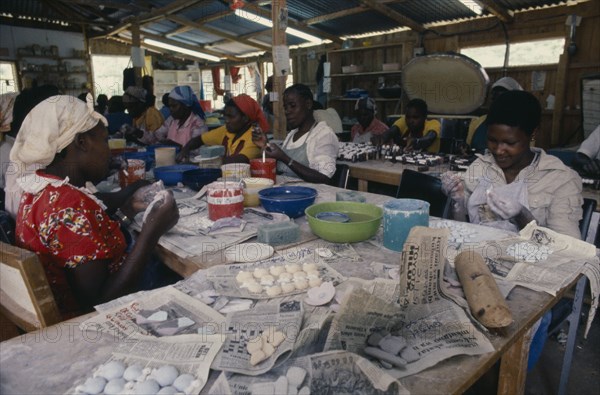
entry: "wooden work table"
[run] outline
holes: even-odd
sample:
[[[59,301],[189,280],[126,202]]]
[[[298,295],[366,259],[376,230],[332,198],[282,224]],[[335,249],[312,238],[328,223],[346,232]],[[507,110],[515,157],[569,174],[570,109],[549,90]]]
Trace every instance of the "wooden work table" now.
[[[0,346],[0,394],[65,393],[75,382],[85,377],[101,363],[107,360],[115,344],[121,340],[109,333],[83,332],[77,326],[86,316],[3,342]],[[455,356],[417,374],[401,379],[401,383],[413,394],[460,394],[466,390],[497,362],[501,360],[500,380],[498,394],[523,394],[526,374],[531,328],[562,296],[574,282],[554,296],[519,287],[512,290],[507,299],[515,322],[501,335],[487,334],[496,351],[477,356]],[[185,277],[198,270],[217,263],[218,259],[214,257],[209,261],[194,259],[180,260],[164,247],[160,254],[166,258],[170,266]],[[337,188],[326,186],[318,186],[320,199],[331,199]],[[369,202],[380,205],[390,197],[365,193]],[[207,393],[211,383],[220,372],[212,371],[209,382],[202,392]],[[306,233],[306,222],[299,218],[298,222]],[[312,237],[305,235],[301,243],[308,243]],[[399,259],[399,253],[389,252],[394,254],[391,259]],[[356,250],[361,254],[360,243],[356,244]],[[369,270],[361,267],[355,270]]]
[[[417,171],[417,165],[403,164],[399,162],[393,163],[389,160],[368,160],[370,161],[358,162],[339,161],[338,163],[347,164],[350,169],[350,177],[358,179],[358,191],[368,192],[368,182],[376,182],[388,185],[398,186],[404,169],[409,169]],[[598,204],[595,211],[600,211],[600,190],[584,186],[582,193],[582,197],[596,200]],[[438,175],[450,169],[449,164],[441,164],[443,165],[430,166],[428,171],[424,173]]]

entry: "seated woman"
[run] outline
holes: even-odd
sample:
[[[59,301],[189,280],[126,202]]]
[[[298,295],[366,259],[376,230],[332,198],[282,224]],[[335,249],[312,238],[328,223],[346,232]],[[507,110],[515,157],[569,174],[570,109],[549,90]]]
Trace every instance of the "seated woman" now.
[[[487,115],[483,115],[478,118],[471,120],[468,131],[466,142],[472,149],[479,153],[483,153],[487,147],[487,139],[488,125],[486,121]],[[493,103],[496,98],[501,94],[507,91],[514,90],[522,91],[523,89],[517,81],[510,77],[502,77],[492,85],[490,93],[490,103]]]
[[[574,159],[573,160],[573,166],[584,175],[596,179],[600,179],[600,125],[598,125],[590,135],[582,143],[580,147],[577,151]]]
[[[457,174],[445,173],[442,177],[443,190],[454,200],[453,214],[455,219],[465,220],[468,213],[469,222],[502,227],[515,231],[522,228],[533,219],[540,225],[561,233],[580,238],[580,233],[578,223],[582,216],[582,183],[577,173],[563,164],[558,158],[547,154],[540,148],[530,148],[530,143],[538,131],[541,117],[541,107],[534,95],[524,91],[509,91],[502,94],[493,102],[487,117],[488,129],[487,152],[470,165],[463,177]]]
[[[252,131],[255,125],[258,125],[263,131],[269,131],[269,125],[259,104],[252,98],[245,94],[241,94],[225,102],[224,115],[225,125],[193,138],[182,148],[177,158],[178,161],[183,161],[188,159],[191,151],[196,149],[203,145],[223,145],[226,150],[226,155],[224,159],[224,163],[249,163],[250,159],[257,158],[261,153],[260,149],[252,140]]]
[[[112,135],[120,131],[123,125],[127,125],[131,126],[133,121],[130,115],[125,112],[126,109],[123,103],[123,97],[116,95],[110,98],[108,102],[108,112],[105,116],[107,120],[108,124],[107,128],[110,135]]]
[[[331,128],[324,122],[316,122],[313,113],[313,94],[308,86],[301,84],[294,84],[284,91],[283,100],[284,108],[288,129],[291,129],[281,147],[267,142],[267,138],[263,131],[257,130],[253,133],[253,139],[258,146],[266,150],[267,156],[277,159],[277,169],[279,173],[294,177],[299,177],[306,181],[316,183],[328,183],[336,170],[336,160],[339,149],[338,139]]]
[[[418,150],[422,150],[433,153],[438,153],[440,146],[440,135],[441,125],[439,121],[435,120],[427,120],[428,110],[426,102],[421,99],[411,99],[407,105],[406,114],[397,120],[388,131],[383,134],[381,140],[384,144],[393,141],[393,143],[402,147],[407,151]],[[375,137],[376,142],[379,142],[379,138]]]
[[[144,132],[153,133],[163,125],[164,119],[161,113],[152,105],[148,103],[149,96],[146,89],[130,86],[126,90],[122,98],[124,104],[129,114],[133,119],[133,130],[128,130],[125,135],[126,138],[129,138],[141,135],[140,132],[135,131],[138,129]]]
[[[16,244],[37,253],[43,265],[63,318],[74,316],[90,310],[93,305],[111,300],[137,290],[139,280],[160,237],[178,221],[179,213],[172,194],[168,193],[163,200],[152,208],[131,251],[126,253],[126,241],[117,221],[113,221],[108,215],[103,204],[84,187],[87,181],[97,183],[108,175],[110,155],[105,118],[94,111],[91,102],[87,104],[71,96],[54,96],[37,105],[25,118],[11,153],[11,160],[22,168],[33,163],[39,164],[42,169],[17,179],[24,191],[16,221]],[[145,188],[141,188],[121,206],[117,215],[124,223],[148,206]]]
[[[187,86],[177,86],[170,91],[168,100],[170,111],[170,115],[166,120],[162,126],[153,133],[146,131],[138,140],[145,144],[163,143],[184,146],[192,139],[197,137],[209,130],[204,120],[206,116],[200,105],[198,100],[191,87]]]
[[[376,104],[374,99],[368,97],[364,97],[357,100],[354,109],[357,120],[356,124],[352,126],[351,133],[351,141],[355,143],[366,143],[370,142],[372,137],[381,135],[388,130],[387,125],[375,117],[377,110]]]

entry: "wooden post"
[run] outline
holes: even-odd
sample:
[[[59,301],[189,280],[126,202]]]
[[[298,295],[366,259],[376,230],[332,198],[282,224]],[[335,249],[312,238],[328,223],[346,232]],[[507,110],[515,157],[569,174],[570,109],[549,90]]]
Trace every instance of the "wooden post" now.
[[[278,77],[274,76],[273,81],[273,90],[277,95],[278,101],[273,102],[273,107],[274,119],[272,132],[275,139],[283,140],[286,135],[286,122],[283,107],[283,92],[285,89],[286,76]],[[280,10],[286,8],[286,0],[274,0],[272,3],[272,18],[273,26],[272,30],[273,54],[277,45],[286,45],[286,36],[285,31],[280,28],[279,18]]]
[[[132,42],[132,46],[135,47],[140,48],[141,46],[140,29],[139,24],[136,20],[131,26]],[[142,67],[134,67],[135,83],[135,87],[142,87]]]
[[[524,393],[530,344],[533,336],[531,327],[523,336],[514,343],[501,358],[500,371],[500,375],[497,393],[499,395],[519,395]]]
[[[563,123],[562,121],[564,109],[565,89],[569,56],[566,50],[560,56],[557,68],[555,87],[555,100],[552,120],[551,141],[551,147],[556,147],[560,142],[560,130]],[[566,42],[565,46],[569,44]]]
[[[84,48],[84,52],[85,64],[87,73],[86,74],[86,90],[90,92],[94,100],[97,96],[96,88],[93,82],[93,76],[92,71],[93,73],[91,62],[91,57],[89,41],[85,27],[82,24],[82,29]]]

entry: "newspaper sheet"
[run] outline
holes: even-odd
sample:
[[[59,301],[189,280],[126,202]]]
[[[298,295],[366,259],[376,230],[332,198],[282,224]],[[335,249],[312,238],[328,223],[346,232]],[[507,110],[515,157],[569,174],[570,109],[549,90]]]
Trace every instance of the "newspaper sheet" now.
[[[586,276],[590,282],[592,302],[586,328],[585,337],[594,318],[600,293],[600,261],[596,255],[596,246],[566,235],[560,234],[547,228],[541,227],[532,222],[525,227],[517,236],[487,241],[474,246],[473,250],[480,253],[484,258],[493,275],[510,282],[537,291],[546,292],[553,295],[576,279],[578,275],[582,274]]]
[[[235,312],[228,314],[225,326],[227,336],[224,343],[222,352],[217,355],[212,365],[212,369],[244,374],[253,376],[262,374],[270,370],[277,363],[281,363],[289,357],[292,351],[302,324],[303,308],[301,300],[297,299],[292,299],[281,302],[257,305],[252,310]],[[247,349],[248,343],[259,341],[261,336],[268,336],[272,338],[276,332],[283,334],[283,342],[277,346],[272,354],[266,359],[256,364],[251,364],[251,356]]]
[[[406,395],[410,393],[398,381],[366,359],[356,354],[344,351],[329,351],[292,359],[259,377],[221,374],[209,389],[208,394],[213,395],[282,394],[288,393],[337,394],[399,394]]]
[[[112,361],[120,361],[126,366],[136,365],[148,371],[168,365],[175,367],[180,374],[191,374],[194,378],[184,393],[189,394],[198,394],[206,384],[208,377],[211,363],[223,344],[223,339],[221,335],[207,335],[190,334],[178,336],[158,338],[146,337],[131,337],[125,340],[118,342],[110,357],[103,365]],[[82,394],[78,387],[88,379],[84,378],[66,393],[71,394]],[[90,372],[90,378],[96,372]]]
[[[391,366],[384,361],[380,365],[390,368],[387,372],[396,379],[414,374],[434,365],[449,357],[462,354],[475,355],[493,351],[493,347],[489,341],[472,323],[462,308],[446,298],[440,291],[440,285],[445,257],[447,230],[416,227],[411,230],[403,252],[400,270],[400,278],[398,282],[383,279],[366,282],[356,281],[362,286],[351,289],[345,297],[340,310],[334,319],[325,344],[325,350],[344,350],[364,356],[369,336],[375,332],[403,338],[416,357],[403,366]]]
[[[260,277],[257,278],[258,269],[264,269],[265,276],[274,271],[272,270],[279,269],[294,275],[297,273],[291,271],[287,267],[295,265],[294,270],[302,271],[305,264],[313,264],[323,282],[329,281],[336,285],[343,281],[344,277],[330,266],[322,259],[318,257],[312,249],[296,249],[285,254],[275,256],[269,259],[258,262],[241,264],[233,264],[213,266],[207,269],[207,279],[213,283],[216,292],[221,295],[254,299],[268,299],[272,297],[268,295],[266,291],[267,287],[274,284],[260,283],[263,285],[262,289],[256,292],[244,286],[242,282],[238,282],[236,278],[240,272],[244,272],[254,276],[255,281],[261,281]],[[295,289],[280,296],[286,296],[305,293],[308,289]],[[274,282],[276,277],[271,276]]]
[[[80,324],[80,329],[114,333],[115,337],[124,338],[142,336],[168,336],[195,333],[219,333],[220,328],[224,326],[225,318],[213,309],[196,299],[170,286],[141,294],[139,299],[120,306],[116,306],[111,309],[99,311],[99,314],[87,320]]]
[[[182,258],[187,258],[215,252],[240,243],[256,236],[258,227],[262,224],[282,219],[280,218],[268,219],[257,215],[245,214],[242,219],[242,226],[235,227],[226,232],[222,229],[216,232],[211,230],[213,222],[208,219],[207,204],[205,200],[191,198],[177,199],[180,218],[177,224],[168,232],[160,238],[159,243],[173,253]],[[144,213],[140,213],[135,217],[135,221],[132,225],[133,229],[140,231],[143,223]],[[258,209],[254,211],[262,211]]]

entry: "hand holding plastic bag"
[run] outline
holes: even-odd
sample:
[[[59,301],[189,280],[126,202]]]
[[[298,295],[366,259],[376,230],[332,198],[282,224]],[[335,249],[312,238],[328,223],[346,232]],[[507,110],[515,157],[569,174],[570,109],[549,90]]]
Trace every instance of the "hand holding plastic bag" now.
[[[523,205],[516,200],[515,197],[508,194],[504,195],[496,191],[491,187],[487,192],[487,203],[490,209],[497,215],[503,219],[506,220],[512,219],[521,213],[523,209]]]
[[[132,197],[132,206],[136,212],[140,212],[146,210],[157,194],[161,191],[165,190],[165,188],[162,181],[159,181],[152,184],[145,186],[141,187],[135,191]]]
[[[441,175],[442,187],[442,192],[455,201],[460,202],[464,201],[465,196],[464,191],[464,187],[461,175],[453,172],[446,172]]]

